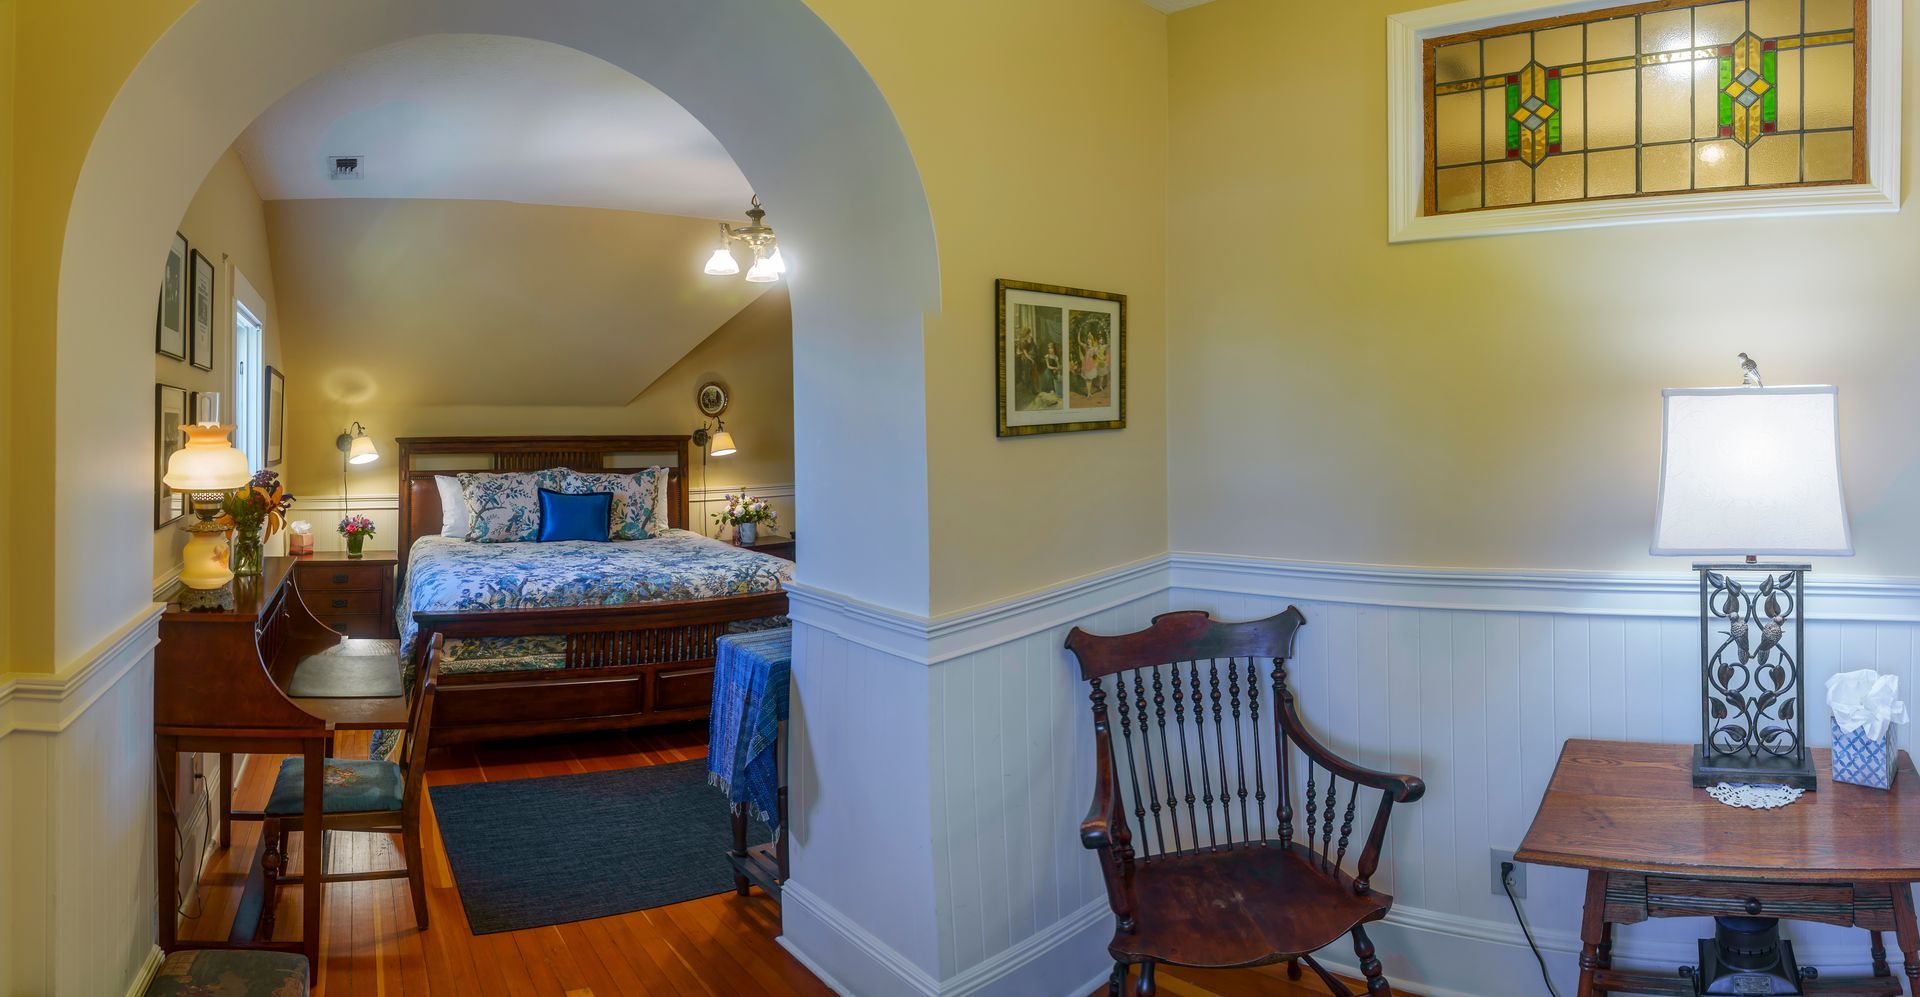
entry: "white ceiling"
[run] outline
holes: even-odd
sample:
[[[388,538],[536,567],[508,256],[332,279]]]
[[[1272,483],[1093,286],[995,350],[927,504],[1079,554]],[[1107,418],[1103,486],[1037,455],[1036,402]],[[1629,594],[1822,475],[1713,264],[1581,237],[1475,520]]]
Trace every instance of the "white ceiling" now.
[[[236,144],[263,200],[354,197],[476,199],[620,209],[706,218],[735,218],[745,211],[751,192],[745,177],[712,134],[672,99],[624,70],[568,47],[530,39],[482,35],[430,35],[374,50],[308,81],[263,113]],[[328,156],[363,156],[363,177],[354,181],[329,178]]]

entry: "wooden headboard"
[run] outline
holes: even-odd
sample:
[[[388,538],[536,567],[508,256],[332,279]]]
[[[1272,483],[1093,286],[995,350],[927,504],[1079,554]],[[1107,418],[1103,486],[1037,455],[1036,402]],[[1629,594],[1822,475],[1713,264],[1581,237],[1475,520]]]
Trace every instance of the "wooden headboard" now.
[[[435,476],[465,472],[498,473],[566,467],[581,472],[635,470],[651,466],[670,466],[668,522],[673,528],[688,529],[690,519],[687,474],[691,437],[687,435],[652,435],[644,436],[474,436],[398,438],[399,475],[398,504],[400,534],[398,552],[400,573],[404,575],[411,546],[418,537],[440,533],[442,513]]]

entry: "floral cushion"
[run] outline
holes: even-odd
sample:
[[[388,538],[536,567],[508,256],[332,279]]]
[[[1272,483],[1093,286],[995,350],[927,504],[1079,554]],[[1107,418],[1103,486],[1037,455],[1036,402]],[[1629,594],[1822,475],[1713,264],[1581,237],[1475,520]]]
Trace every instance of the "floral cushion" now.
[[[352,813],[394,811],[400,809],[403,794],[404,778],[398,765],[387,761],[360,760],[331,758],[326,760],[323,791],[324,811],[328,813]],[[280,816],[298,814],[304,810],[304,760],[301,756],[283,759],[265,810],[266,814]]]
[[[168,956],[144,992],[144,997],[302,997],[309,993],[309,967],[305,957],[294,953],[254,950],[207,950],[180,950]]]
[[[527,542],[536,540],[540,525],[539,490],[566,491],[566,470],[557,468],[533,472],[519,472],[500,474],[462,473],[458,475],[463,501],[469,513],[469,527],[465,539],[482,543]]]
[[[655,528],[658,486],[656,476],[659,468],[648,468],[636,473],[584,473],[567,470],[564,491],[574,494],[612,493],[609,529],[609,540],[633,540],[648,539],[663,531]]]

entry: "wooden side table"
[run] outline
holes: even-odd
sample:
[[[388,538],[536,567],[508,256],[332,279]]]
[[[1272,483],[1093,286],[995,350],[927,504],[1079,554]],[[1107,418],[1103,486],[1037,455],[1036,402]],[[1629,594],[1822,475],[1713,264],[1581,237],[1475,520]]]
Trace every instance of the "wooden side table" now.
[[[792,561],[797,559],[796,541],[794,537],[777,533],[763,531],[758,534],[753,544],[741,544],[736,541],[735,545]]]
[[[326,551],[297,557],[294,568],[297,586],[311,613],[329,627],[349,637],[390,639],[397,637],[395,615],[395,569],[398,562],[397,551],[367,551],[362,558],[350,559],[344,551]]]
[[[1516,855],[1517,861],[1587,870],[1578,995],[1586,997],[1611,993],[1693,997],[1694,984],[1683,976],[1614,971],[1611,962],[1613,927],[1659,917],[1729,916],[1806,920],[1869,930],[1874,977],[1822,977],[1803,981],[1804,993],[1897,997],[1904,991],[1887,966],[1883,932],[1894,931],[1908,979],[1920,990],[1920,936],[1911,887],[1920,877],[1920,778],[1905,751],[1900,754],[1893,788],[1886,792],[1832,781],[1828,749],[1813,749],[1819,788],[1786,807],[1764,812],[1725,806],[1691,785],[1690,745],[1568,740],[1531,828]]]

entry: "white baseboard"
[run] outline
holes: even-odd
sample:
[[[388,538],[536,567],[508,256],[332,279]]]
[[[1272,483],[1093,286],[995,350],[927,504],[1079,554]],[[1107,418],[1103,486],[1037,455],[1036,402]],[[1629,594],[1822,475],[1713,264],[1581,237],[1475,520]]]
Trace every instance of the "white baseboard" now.
[[[126,997],[140,997],[156,976],[165,959],[165,954],[156,944],[150,950],[138,973],[126,992]]]

